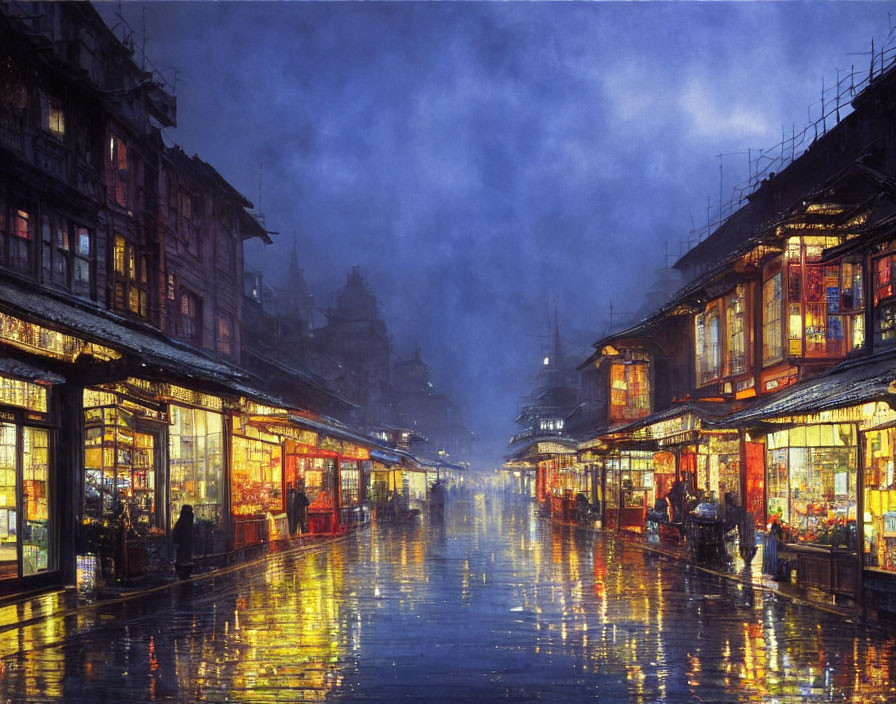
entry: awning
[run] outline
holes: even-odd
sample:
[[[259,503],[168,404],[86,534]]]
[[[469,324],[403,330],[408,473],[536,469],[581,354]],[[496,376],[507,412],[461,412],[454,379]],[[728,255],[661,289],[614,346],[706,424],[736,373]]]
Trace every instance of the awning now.
[[[388,465],[393,465],[401,463],[401,457],[396,454],[375,448],[370,450],[370,455],[371,459]]]
[[[94,312],[61,301],[52,296],[21,288],[9,281],[0,281],[0,308],[16,316],[25,315],[39,323],[43,322],[62,332],[66,332],[137,355],[141,361],[167,368],[191,376],[199,376],[210,380],[225,381],[247,378],[245,374],[235,368],[213,360],[165,338],[161,333],[137,330],[117,321],[109,313],[98,311]]]
[[[718,426],[742,427],[766,420],[813,414],[878,401],[896,401],[896,389],[890,390],[891,384],[896,378],[896,356],[891,353],[885,358],[860,360],[843,363],[821,376],[800,382],[776,395],[761,405],[732,415],[714,424]]]
[[[518,460],[533,459],[537,457],[547,457],[553,455],[564,455],[576,453],[576,442],[569,438],[554,436],[533,437],[532,439],[506,458],[509,460]]]
[[[54,372],[11,358],[0,357],[0,374],[15,377],[29,381],[36,382],[41,382],[49,384],[60,384],[66,382],[66,378]]]
[[[707,425],[727,416],[730,410],[729,403],[688,401],[649,415],[628,424],[609,429],[601,437],[616,441],[623,440],[648,441],[671,441],[693,435]]]
[[[335,439],[345,440],[369,448],[377,447],[378,443],[370,437],[353,432],[347,428],[330,423],[322,420],[312,419],[308,417],[293,413],[289,413],[289,420],[294,423]]]

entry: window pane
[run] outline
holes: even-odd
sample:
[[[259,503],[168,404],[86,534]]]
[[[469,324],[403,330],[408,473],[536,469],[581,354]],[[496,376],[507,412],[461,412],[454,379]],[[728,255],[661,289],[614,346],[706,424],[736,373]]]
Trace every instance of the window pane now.
[[[119,235],[115,235],[113,256],[114,262],[114,271],[118,274],[124,275],[125,271],[125,241],[123,237]]]
[[[75,282],[88,284],[90,280],[89,269],[89,261],[81,258],[76,258],[74,261],[74,278]]]
[[[763,361],[767,363],[779,360],[782,356],[782,327],[781,322],[782,286],[782,276],[780,272],[763,284]]]
[[[26,211],[22,210],[16,210],[15,227],[15,234],[22,239],[31,239],[32,235],[32,223],[30,214]]]

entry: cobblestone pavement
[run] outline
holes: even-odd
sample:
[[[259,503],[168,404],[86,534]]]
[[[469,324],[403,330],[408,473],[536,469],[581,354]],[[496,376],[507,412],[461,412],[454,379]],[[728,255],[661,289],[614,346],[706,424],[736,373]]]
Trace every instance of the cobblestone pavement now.
[[[552,526],[529,505],[480,496],[452,500],[441,521],[423,517],[412,523],[376,526],[312,553],[280,554],[227,573],[130,598],[74,608],[63,596],[50,595],[0,608],[0,702],[356,702],[685,702],[896,701],[894,636],[881,629],[856,625],[832,614],[650,554],[610,535]]]

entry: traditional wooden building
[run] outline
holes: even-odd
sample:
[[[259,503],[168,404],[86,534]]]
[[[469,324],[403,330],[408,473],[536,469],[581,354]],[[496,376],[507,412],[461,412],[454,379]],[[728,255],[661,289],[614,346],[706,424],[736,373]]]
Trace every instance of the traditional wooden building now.
[[[580,468],[576,466],[576,442],[566,428],[567,419],[578,406],[579,393],[575,364],[562,342],[556,319],[550,344],[546,346],[539,370],[533,382],[531,391],[515,421],[524,429],[510,439],[507,461],[504,466],[507,471],[531,474],[535,498],[558,516],[566,516],[573,494],[581,490],[590,493],[591,489],[585,485],[589,480],[588,476],[578,476]]]
[[[327,417],[329,410],[351,408],[312,377],[272,362],[254,370],[242,367],[243,240],[269,237],[247,209],[252,206],[207,163],[163,145],[160,130],[175,123],[175,98],[152,74],[143,71],[88,3],[15,3],[0,8],[0,294],[0,594],[75,581],[77,567],[85,573],[98,568],[109,578],[131,579],[164,558],[170,530],[182,506],[194,506],[196,554],[226,559],[236,551],[262,548],[289,535],[287,491],[301,481],[330,511],[326,531],[364,522],[364,473],[376,443]]]
[[[603,468],[608,510],[625,509],[624,493],[643,493],[643,505],[668,493],[670,480],[685,482],[693,496],[718,503],[727,494],[747,508],[761,528],[772,517],[784,523],[787,547],[799,584],[867,605],[870,612],[896,611],[888,540],[889,492],[893,453],[890,441],[892,386],[896,373],[892,347],[892,265],[896,148],[890,126],[896,77],[892,69],[872,80],[854,100],[853,111],[778,174],[769,174],[741,208],[675,264],[684,279],[681,289],[638,325],[600,340],[582,369],[590,375],[595,395],[592,438],[579,446]],[[629,368],[644,364],[643,375]]]

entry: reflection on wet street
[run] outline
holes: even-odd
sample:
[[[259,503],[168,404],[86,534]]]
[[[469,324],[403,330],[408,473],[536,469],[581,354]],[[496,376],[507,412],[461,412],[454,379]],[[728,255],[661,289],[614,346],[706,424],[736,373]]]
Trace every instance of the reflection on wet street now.
[[[275,702],[333,701],[356,702],[576,701],[635,702],[674,701],[894,701],[894,640],[882,629],[853,625],[832,614],[788,601],[646,553],[611,536],[552,526],[531,505],[478,496],[451,501],[442,521],[423,516],[415,523],[378,525],[310,554],[280,555],[208,580],[183,584],[131,600],[54,612],[53,595],[0,609],[0,702],[142,702],[146,701]]]

